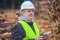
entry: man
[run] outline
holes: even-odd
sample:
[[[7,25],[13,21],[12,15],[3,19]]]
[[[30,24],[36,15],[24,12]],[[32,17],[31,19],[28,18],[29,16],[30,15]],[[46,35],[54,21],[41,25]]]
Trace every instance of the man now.
[[[18,18],[21,19],[17,22],[12,30],[12,40],[35,40],[36,38],[36,40],[40,38],[39,36],[41,35],[39,29],[34,21],[34,12],[35,8],[32,2],[28,1],[26,1],[22,3],[21,7],[20,11],[21,9],[21,16]]]

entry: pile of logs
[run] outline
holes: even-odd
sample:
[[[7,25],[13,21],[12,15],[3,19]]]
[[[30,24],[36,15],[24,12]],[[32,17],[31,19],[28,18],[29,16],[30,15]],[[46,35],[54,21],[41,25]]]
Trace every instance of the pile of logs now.
[[[35,19],[41,31],[41,29],[45,29],[46,31],[51,31],[52,33],[49,36],[47,40],[59,40],[60,34],[59,34],[60,31],[57,29],[60,28],[60,25],[59,24],[60,24],[60,8],[59,7],[60,7],[60,4],[59,3],[60,3],[60,1],[59,0],[52,0],[51,4],[50,1],[46,1],[46,0],[39,0],[37,2],[35,1],[36,3],[35,3],[36,8],[37,9],[35,13]],[[47,29],[49,29],[47,30]],[[59,26],[59,27],[58,26]]]
[[[6,10],[0,10],[0,40],[4,39],[7,40],[11,40],[10,36],[11,38],[11,30],[13,26],[13,24],[14,24],[18,21],[19,11],[20,10],[16,10],[8,9]]]

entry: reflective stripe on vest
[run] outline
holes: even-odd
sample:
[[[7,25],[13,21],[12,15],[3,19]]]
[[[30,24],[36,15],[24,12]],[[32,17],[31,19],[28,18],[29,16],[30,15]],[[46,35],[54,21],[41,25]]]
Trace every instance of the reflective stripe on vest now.
[[[34,33],[34,32],[29,25],[29,24],[24,21],[20,20],[19,22],[23,27],[26,33],[26,36],[22,39],[25,40],[34,39],[40,36],[40,32],[35,22],[33,24],[34,28],[36,33]]]

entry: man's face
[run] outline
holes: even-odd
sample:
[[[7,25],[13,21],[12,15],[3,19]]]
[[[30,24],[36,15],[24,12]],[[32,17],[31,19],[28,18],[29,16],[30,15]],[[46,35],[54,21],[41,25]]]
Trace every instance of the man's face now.
[[[22,11],[22,16],[26,18],[28,20],[30,20],[34,18],[34,9],[26,9]]]

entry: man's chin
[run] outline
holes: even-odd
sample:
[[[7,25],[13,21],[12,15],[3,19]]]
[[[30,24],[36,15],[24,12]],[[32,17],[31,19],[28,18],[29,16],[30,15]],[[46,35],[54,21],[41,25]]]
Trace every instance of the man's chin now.
[[[28,20],[32,20],[34,18],[29,17],[31,18],[28,18]]]
[[[30,19],[33,19],[31,16]]]

